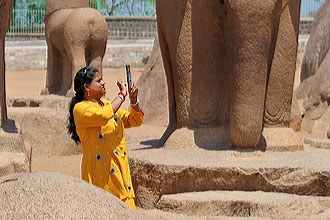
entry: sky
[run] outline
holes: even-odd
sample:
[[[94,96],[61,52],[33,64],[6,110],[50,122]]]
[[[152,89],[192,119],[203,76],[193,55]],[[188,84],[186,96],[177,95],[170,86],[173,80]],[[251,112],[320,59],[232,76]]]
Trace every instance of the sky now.
[[[302,18],[309,17],[313,17],[313,13],[314,15],[315,13],[320,6],[325,0],[302,0],[301,3],[301,16]]]

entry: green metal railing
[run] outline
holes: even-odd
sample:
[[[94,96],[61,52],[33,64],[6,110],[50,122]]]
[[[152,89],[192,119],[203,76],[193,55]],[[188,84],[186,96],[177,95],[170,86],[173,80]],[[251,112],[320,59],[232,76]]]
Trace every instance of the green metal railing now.
[[[156,16],[156,8],[155,6],[156,0],[91,0],[90,3],[90,7],[96,9],[106,16]]]
[[[156,16],[155,0],[90,0],[90,7],[95,8],[99,11],[105,16]],[[21,9],[25,7],[21,3],[20,8],[13,9],[13,15],[11,21],[10,30],[9,28],[8,33],[23,34],[43,34],[45,30],[44,20],[45,10],[43,6],[38,9]],[[44,2],[39,1],[39,6]],[[26,5],[27,8],[30,8],[30,5]],[[37,6],[34,4],[34,8]]]
[[[10,29],[7,31],[10,33],[27,34],[25,33],[41,34],[45,32],[44,21],[45,10],[43,9],[32,10],[24,9],[14,9],[11,21]]]

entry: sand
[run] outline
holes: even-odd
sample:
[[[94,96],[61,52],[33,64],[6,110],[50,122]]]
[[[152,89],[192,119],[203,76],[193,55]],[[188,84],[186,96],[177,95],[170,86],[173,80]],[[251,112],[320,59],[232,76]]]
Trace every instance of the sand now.
[[[46,70],[37,70],[31,71],[6,71],[6,91],[7,97],[16,96],[22,96],[39,95],[41,90],[45,87]],[[62,173],[78,178],[80,178],[80,161],[82,155],[60,156],[36,156],[32,155],[31,162],[31,167],[32,171],[48,171]],[[116,84],[116,80],[119,79],[125,80],[125,69],[124,68],[108,68],[103,70],[103,78],[106,84],[107,93],[106,96],[111,100],[117,95],[118,91]],[[131,128],[125,130],[126,136],[135,135],[139,135],[144,132],[153,133],[161,133],[166,128],[147,125],[143,125],[143,128]],[[136,82],[143,72],[143,68],[131,68],[132,77],[132,81]],[[129,105],[127,99],[121,107],[127,109]]]

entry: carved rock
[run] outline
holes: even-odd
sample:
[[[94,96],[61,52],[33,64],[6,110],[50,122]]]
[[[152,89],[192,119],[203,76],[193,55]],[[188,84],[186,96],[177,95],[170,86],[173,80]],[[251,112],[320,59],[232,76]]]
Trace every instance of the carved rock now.
[[[101,13],[94,9],[89,8],[89,0],[68,1],[46,0],[45,24],[46,38],[48,49],[47,71],[46,78],[46,87],[41,92],[41,94],[53,94],[73,96],[73,78],[77,71],[86,65],[90,65],[97,69],[102,73],[102,62],[106,47],[108,27],[105,20]]]
[[[275,0],[265,2],[260,0],[248,1],[239,0],[233,1],[219,1],[204,3],[192,0],[181,1],[179,3],[168,0],[156,2],[159,40],[167,81],[169,102],[169,124],[161,140],[164,144],[168,137],[181,128],[196,129],[194,128],[212,129],[218,126],[223,133],[216,135],[214,139],[230,134],[230,140],[234,146],[243,147],[256,147],[260,140],[263,127],[289,127],[290,119],[293,84],[296,65],[297,42],[299,22],[300,0],[279,1]]]
[[[306,79],[316,74],[327,54],[330,46],[330,1],[325,1],[318,10],[316,14],[313,19],[313,23],[310,30],[311,35],[310,36],[307,43],[302,63],[300,79],[301,83]]]
[[[142,74],[137,83],[139,90],[139,96],[141,100],[141,106],[144,112],[145,112],[144,123],[149,124],[161,126],[166,126],[168,123],[168,98],[166,82],[165,74],[164,70],[159,46],[158,35],[156,35],[153,48],[150,56]]]

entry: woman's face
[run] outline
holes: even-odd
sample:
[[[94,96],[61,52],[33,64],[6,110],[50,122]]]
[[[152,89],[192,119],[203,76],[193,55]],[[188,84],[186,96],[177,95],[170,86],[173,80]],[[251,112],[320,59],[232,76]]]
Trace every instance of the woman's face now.
[[[103,96],[105,95],[106,91],[105,86],[105,82],[103,80],[101,75],[97,72],[96,72],[92,81],[89,86],[89,95],[90,97],[99,99]]]

